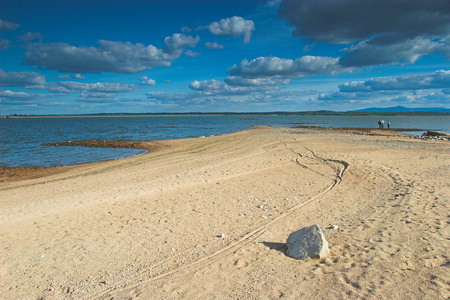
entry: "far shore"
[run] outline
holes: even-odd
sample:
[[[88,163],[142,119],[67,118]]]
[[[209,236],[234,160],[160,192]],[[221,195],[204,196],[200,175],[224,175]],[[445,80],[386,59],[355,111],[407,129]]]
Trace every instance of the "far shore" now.
[[[376,112],[354,111],[341,112],[331,111],[303,111],[299,112],[203,112],[169,113],[110,113],[88,114],[66,114],[44,115],[11,114],[2,116],[2,118],[62,118],[85,117],[149,117],[172,116],[256,116],[260,115],[269,116],[284,116],[282,115],[291,116],[450,116],[450,112],[417,111],[398,111]]]

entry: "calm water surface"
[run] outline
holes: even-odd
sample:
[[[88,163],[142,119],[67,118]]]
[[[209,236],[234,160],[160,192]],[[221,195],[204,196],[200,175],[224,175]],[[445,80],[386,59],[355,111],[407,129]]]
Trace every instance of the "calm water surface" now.
[[[379,119],[390,120],[392,128],[409,128],[436,129],[450,133],[450,117],[446,116],[413,116],[289,116],[282,116],[251,115],[247,116],[163,116],[119,117],[27,118],[18,118],[0,119],[0,166],[58,166],[113,159],[142,154],[144,150],[134,149],[94,148],[82,147],[58,147],[42,146],[43,143],[86,140],[118,140],[129,141],[152,140],[162,140],[226,134],[235,131],[247,129],[255,125],[288,126],[295,126],[285,123],[301,123],[305,125],[313,125],[325,127],[350,127],[377,128]]]

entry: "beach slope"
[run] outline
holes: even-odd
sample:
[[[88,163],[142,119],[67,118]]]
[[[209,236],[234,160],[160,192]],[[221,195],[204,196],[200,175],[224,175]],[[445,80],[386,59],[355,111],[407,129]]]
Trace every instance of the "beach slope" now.
[[[449,246],[449,211],[450,145],[448,141],[422,140],[388,131],[352,131],[259,127],[254,129],[221,136],[182,140],[160,141],[156,150],[137,157],[70,167],[63,172],[40,173],[40,177],[2,182],[0,190],[1,278],[2,299],[193,299],[197,298],[270,299],[282,297],[289,299],[447,299],[450,295]],[[287,237],[292,231],[319,223],[329,244],[330,254],[322,259],[296,260],[285,255]]]

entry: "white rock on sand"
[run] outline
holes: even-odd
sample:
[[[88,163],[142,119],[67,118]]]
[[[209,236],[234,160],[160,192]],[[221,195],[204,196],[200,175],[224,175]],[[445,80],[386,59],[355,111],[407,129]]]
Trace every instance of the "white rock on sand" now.
[[[290,234],[286,242],[287,246],[287,250],[286,254],[291,257],[297,259],[304,260],[310,258],[322,258],[329,253],[328,243],[325,238],[323,233],[318,224],[316,224],[311,226],[303,228],[297,231]]]

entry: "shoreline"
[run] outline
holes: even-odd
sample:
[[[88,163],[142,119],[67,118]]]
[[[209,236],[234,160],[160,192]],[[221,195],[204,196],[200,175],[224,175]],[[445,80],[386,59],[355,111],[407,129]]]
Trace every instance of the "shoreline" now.
[[[43,146],[76,146],[106,148],[118,148],[141,149],[147,151],[144,153],[120,158],[67,165],[46,167],[40,166],[14,167],[0,166],[0,183],[4,182],[38,178],[54,174],[62,173],[68,168],[72,168],[81,165],[92,164],[110,161],[126,159],[132,157],[136,157],[147,154],[149,152],[157,151],[164,144],[172,140],[150,141],[128,141],[106,140],[83,140],[81,141],[71,141],[51,143],[44,143]],[[351,127],[353,128],[340,128],[302,125],[299,123],[288,123],[297,126],[295,128],[323,131],[346,132],[356,134],[365,134],[382,136],[402,135],[408,136],[411,138],[417,138],[420,136],[412,135],[408,135],[401,132],[416,132],[427,131],[427,129],[403,128],[394,128],[388,129]],[[252,128],[238,131],[237,132],[250,130],[254,128],[264,127],[268,125],[254,125]],[[279,128],[292,128],[290,127],[285,127],[279,126]],[[196,137],[200,139],[205,137]],[[233,134],[234,132],[225,134]]]
[[[130,156],[114,159],[82,163],[69,165],[45,167],[41,166],[17,167],[12,167],[0,166],[0,183],[4,182],[38,178],[61,173],[66,171],[66,169],[75,168],[79,166],[87,165],[136,157],[147,154],[147,153],[156,151],[161,148],[166,147],[164,141],[115,141],[93,140],[89,140],[85,141],[72,141],[56,143],[44,144],[42,145],[51,146],[81,146],[88,147],[111,148],[120,148],[141,149],[147,151],[141,154]]]
[[[437,140],[423,140],[396,133],[378,135],[365,132],[357,134],[348,131],[259,126],[252,129],[214,137],[160,141],[161,147],[138,157],[66,167],[64,172],[36,178],[2,183],[0,222],[1,278],[0,287],[3,297],[10,299],[111,299],[274,298],[304,299],[381,298],[401,299],[446,298],[450,296],[448,245],[448,185],[450,158],[450,143]],[[326,258],[297,261],[285,255],[285,240],[291,232],[313,224],[319,224],[329,244],[330,253]]]

